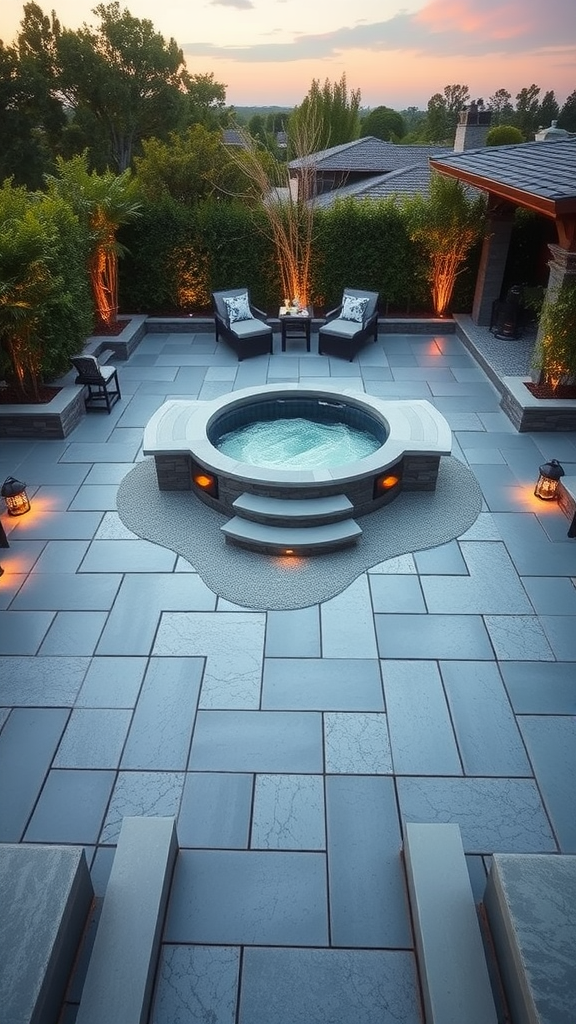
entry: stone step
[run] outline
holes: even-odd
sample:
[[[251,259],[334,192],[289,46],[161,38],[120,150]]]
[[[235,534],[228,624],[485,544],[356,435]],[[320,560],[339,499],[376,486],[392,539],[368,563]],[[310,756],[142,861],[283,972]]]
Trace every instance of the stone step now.
[[[68,982],[93,899],[93,889],[83,847],[74,847],[0,844],[0,1018],[7,1024],[44,1024],[58,1020]]]
[[[547,854],[494,854],[485,893],[484,904],[512,1019],[517,1024],[574,1024],[576,1014],[576,856]]]
[[[459,828],[456,824],[406,823],[404,850],[408,885],[424,999],[426,1024],[497,1024],[497,1017],[477,914]]]
[[[148,1019],[151,997],[170,885],[177,852],[177,843],[174,818],[168,817],[124,817],[92,951],[75,1024],[141,1024]]]
[[[294,525],[314,525],[323,522],[327,523],[339,521],[350,517],[353,512],[353,505],[344,494],[314,498],[276,498],[247,493],[240,495],[232,504],[239,517],[271,525],[278,523]]]
[[[290,525],[272,526],[237,517],[235,517],[221,527],[227,542],[252,550],[264,553],[287,554],[308,554],[321,551],[327,552],[353,545],[361,535],[362,530],[354,520],[348,519],[344,521],[307,527],[302,527]]]

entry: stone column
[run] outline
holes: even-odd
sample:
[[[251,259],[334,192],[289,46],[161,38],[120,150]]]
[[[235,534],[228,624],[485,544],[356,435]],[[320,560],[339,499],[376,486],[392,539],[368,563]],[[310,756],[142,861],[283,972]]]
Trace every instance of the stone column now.
[[[486,233],[483,244],[476,284],[472,313],[472,320],[480,326],[490,326],[493,302],[500,298],[513,223],[513,208],[507,203],[505,207],[489,210]]]

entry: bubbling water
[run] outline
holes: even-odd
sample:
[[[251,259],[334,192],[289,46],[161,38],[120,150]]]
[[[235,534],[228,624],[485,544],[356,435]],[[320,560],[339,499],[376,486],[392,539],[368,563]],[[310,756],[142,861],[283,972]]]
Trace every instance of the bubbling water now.
[[[290,417],[271,420],[257,420],[224,434],[218,439],[217,446],[222,453],[238,461],[268,468],[303,469],[337,466],[356,461],[374,452],[382,444],[372,434],[340,422],[318,422],[300,417]]]

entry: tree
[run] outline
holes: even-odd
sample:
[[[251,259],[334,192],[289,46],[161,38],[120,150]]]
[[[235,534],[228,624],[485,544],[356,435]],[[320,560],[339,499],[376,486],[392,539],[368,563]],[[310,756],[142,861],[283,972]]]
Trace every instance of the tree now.
[[[122,172],[130,166],[134,151],[144,137],[154,135],[165,137],[172,130],[185,123],[190,79],[185,66],[183,54],[172,38],[168,43],[155,31],[151,21],[136,19],[126,9],[121,10],[118,1],[106,5],[100,4],[94,10],[101,20],[97,29],[85,25],[77,31],[63,30],[58,43],[61,66],[61,87],[72,108],[86,107],[104,127],[109,141],[111,157],[118,171]]]
[[[497,89],[495,94],[489,97],[488,108],[492,114],[492,126],[495,127],[504,124],[508,124],[512,123],[514,111],[511,102],[511,94],[504,88]]]
[[[188,108],[187,121],[191,124],[201,124],[207,128],[214,129],[220,124],[225,115],[226,87],[221,83],[215,81],[213,73],[191,75],[188,84],[187,96]]]
[[[427,111],[423,134],[426,141],[433,143],[441,143],[445,142],[448,134],[448,124],[446,104],[446,99],[442,94],[436,93],[430,98],[427,105]]]
[[[453,133],[457,125],[460,113],[470,101],[470,96],[469,89],[467,85],[454,84],[445,86],[443,91],[446,104],[447,123],[449,130]]]
[[[404,120],[401,114],[394,110],[385,106],[378,106],[372,110],[362,119],[361,126],[361,131],[362,137],[373,136],[382,140],[387,141],[400,139],[406,133]]]
[[[524,142],[524,138],[520,130],[514,126],[510,125],[501,124],[490,128],[487,134],[486,141],[486,146],[498,146],[521,143]]]
[[[465,262],[472,247],[480,236],[483,226],[486,199],[482,196],[470,199],[460,181],[434,173],[431,179],[429,197],[418,195],[406,200],[404,206],[410,225],[410,238],[422,247],[428,258],[428,276],[435,315],[442,316],[446,314],[453,292],[457,277],[465,268]]]
[[[558,127],[571,132],[576,132],[576,89],[567,98],[559,114],[558,121]]]
[[[539,110],[539,100],[540,88],[533,83],[530,87],[521,89],[516,98],[516,102],[515,123],[522,133],[525,139],[529,139],[533,137],[538,128]]]
[[[360,127],[359,111],[361,98],[360,90],[352,90],[349,97],[345,72],[339,82],[331,84],[327,78],[323,86],[314,78],[308,94],[299,106],[295,108],[288,120],[289,149],[291,159],[297,153],[298,143],[302,136],[308,134],[310,124],[317,126],[314,134],[318,133],[318,149],[320,150],[355,140],[359,137]]]
[[[229,151],[223,143],[220,131],[210,131],[201,125],[195,125],[180,133],[172,133],[166,142],[153,138],[142,141],[143,155],[135,158],[136,177],[142,195],[152,201],[157,201],[166,196],[181,204],[192,206],[205,199],[215,196],[238,195],[245,190],[245,178],[234,161],[230,158]]]
[[[557,121],[559,114],[559,106],[553,90],[545,93],[538,112],[539,127],[547,128],[551,125],[552,121]]]
[[[46,177],[50,195],[62,196],[70,205],[87,231],[90,244],[88,267],[97,316],[103,325],[108,326],[116,322],[118,310],[118,257],[123,251],[116,237],[118,228],[138,215],[140,204],[137,198],[137,187],[129,169],[116,176],[109,170],[100,175],[88,170],[86,153],[67,161],[57,158],[58,175]]]

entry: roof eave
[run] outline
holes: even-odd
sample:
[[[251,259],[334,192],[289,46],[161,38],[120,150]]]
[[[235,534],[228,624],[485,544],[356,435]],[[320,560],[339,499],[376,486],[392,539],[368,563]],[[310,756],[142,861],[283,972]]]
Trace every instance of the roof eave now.
[[[440,160],[430,159],[430,166],[439,173],[456,178],[482,190],[506,200],[549,217],[555,218],[576,213],[576,198],[559,199],[557,200],[544,197],[469,171],[451,165]]]

